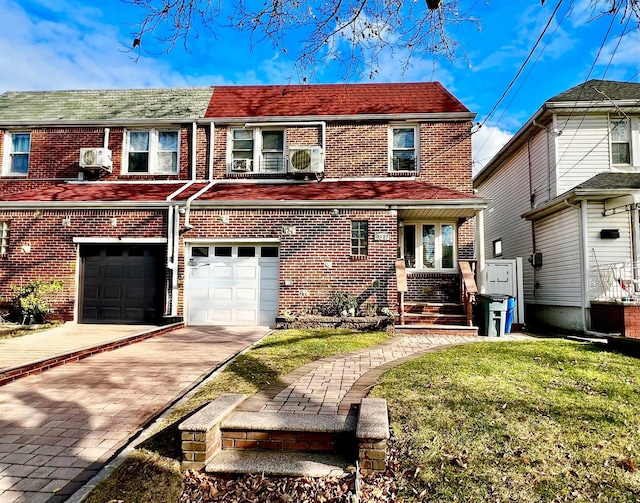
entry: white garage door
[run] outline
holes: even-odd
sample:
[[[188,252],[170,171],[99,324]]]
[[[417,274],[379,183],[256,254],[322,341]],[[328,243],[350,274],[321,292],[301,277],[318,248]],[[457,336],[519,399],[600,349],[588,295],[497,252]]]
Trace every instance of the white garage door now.
[[[187,296],[187,324],[192,325],[221,325],[270,326],[274,325],[278,310],[279,274],[279,248],[271,244],[227,244],[197,245],[193,244],[189,249]]]

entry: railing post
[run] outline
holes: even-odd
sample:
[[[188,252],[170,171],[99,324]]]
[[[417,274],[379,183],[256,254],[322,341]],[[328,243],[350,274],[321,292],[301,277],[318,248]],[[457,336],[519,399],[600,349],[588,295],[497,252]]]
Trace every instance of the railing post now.
[[[404,294],[408,289],[406,271],[404,259],[397,259],[396,262],[396,270],[397,292],[397,296],[399,313],[399,317],[398,321],[400,325],[404,325]]]

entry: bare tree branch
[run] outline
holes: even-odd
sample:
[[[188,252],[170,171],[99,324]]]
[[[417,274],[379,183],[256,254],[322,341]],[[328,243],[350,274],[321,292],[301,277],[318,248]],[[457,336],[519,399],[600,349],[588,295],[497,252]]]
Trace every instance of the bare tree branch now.
[[[366,76],[373,77],[380,69],[382,55],[389,53],[402,62],[404,71],[409,68],[413,59],[427,57],[445,57],[451,60],[466,58],[466,54],[451,34],[458,25],[471,24],[480,28],[479,18],[473,15],[473,6],[464,11],[460,6],[464,0],[326,0],[265,0],[259,3],[254,0],[238,0],[234,6],[222,4],[222,0],[120,0],[136,6],[145,13],[139,22],[135,23],[132,35],[133,44],[127,44],[128,52],[151,52],[156,46],[158,52],[170,52],[180,43],[188,51],[190,38],[200,36],[199,30],[206,29],[215,38],[218,31],[232,29],[248,33],[251,46],[267,43],[287,54],[294,45],[296,59],[295,67],[303,81],[313,77],[318,68],[335,63],[340,65],[341,77],[347,79]],[[640,20],[640,0],[591,0],[592,19],[623,11],[623,19],[632,16]]]

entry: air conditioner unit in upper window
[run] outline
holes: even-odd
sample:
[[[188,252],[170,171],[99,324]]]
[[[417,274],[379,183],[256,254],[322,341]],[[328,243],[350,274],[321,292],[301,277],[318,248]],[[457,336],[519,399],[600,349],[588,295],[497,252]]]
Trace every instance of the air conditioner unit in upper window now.
[[[288,172],[293,174],[302,173],[322,173],[324,170],[324,156],[323,149],[318,146],[298,146],[289,148],[289,155]]]
[[[233,159],[231,167],[232,171],[241,172],[247,172],[252,171],[252,165],[253,159]]]
[[[98,147],[100,148],[80,148],[80,154],[79,165],[86,169],[104,169],[110,173],[112,170],[112,153],[110,149]]]

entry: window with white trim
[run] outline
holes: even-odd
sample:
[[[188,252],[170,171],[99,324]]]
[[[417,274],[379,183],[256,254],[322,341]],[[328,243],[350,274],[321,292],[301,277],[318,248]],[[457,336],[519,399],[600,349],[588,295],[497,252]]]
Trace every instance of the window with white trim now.
[[[8,153],[5,158],[3,163],[4,167],[3,172],[4,175],[22,175],[27,176],[28,170],[30,151],[30,132],[12,132],[10,133],[5,133],[5,146],[4,151]]]
[[[0,256],[7,256],[9,249],[9,236],[10,226],[9,222],[4,221],[0,223]]]
[[[165,130],[152,129],[148,130],[127,130],[125,142],[124,172],[131,174],[177,174],[179,163],[179,131],[173,130]]]
[[[611,118],[610,123],[611,158],[611,162],[615,165],[624,164],[631,164],[630,143],[630,126],[628,118]]]
[[[418,127],[409,125],[393,125],[389,127],[389,148],[390,162],[389,171],[394,172],[417,172],[419,163],[416,161],[419,159],[418,146]]]
[[[233,173],[282,173],[286,171],[285,156],[285,130],[277,129],[249,128],[233,128],[229,130],[228,153],[228,172]]]
[[[452,223],[438,222],[426,222],[422,223],[404,223],[401,239],[402,243],[401,250],[407,269],[433,271],[452,271],[456,269],[456,249],[456,225]]]
[[[368,221],[364,220],[353,220],[351,223],[351,256],[368,256]]]

